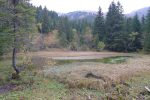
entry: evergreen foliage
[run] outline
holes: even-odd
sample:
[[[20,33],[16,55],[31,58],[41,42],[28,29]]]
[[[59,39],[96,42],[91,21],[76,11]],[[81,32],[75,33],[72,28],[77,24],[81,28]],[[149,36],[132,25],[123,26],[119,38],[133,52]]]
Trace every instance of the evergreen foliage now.
[[[50,27],[49,18],[48,11],[46,7],[45,6],[43,13],[42,27],[42,32],[43,34],[47,34],[50,30],[50,29],[49,25]]]
[[[12,64],[13,67],[16,72],[16,74],[19,74],[19,71],[16,66],[16,53],[21,50],[24,49],[29,46],[29,38],[30,34],[29,33],[33,30],[35,25],[34,22],[35,21],[34,14],[34,7],[31,6],[31,4],[29,4],[29,0],[8,0],[10,1],[1,0],[1,2],[2,2],[0,7],[1,7],[0,13],[1,21],[1,26],[0,33],[1,37],[0,42],[3,43],[0,47],[2,50],[0,54],[1,54],[5,53],[2,51],[7,51],[5,50],[9,49],[13,51]],[[11,49],[12,47],[13,49],[13,50]]]
[[[133,47],[134,45],[135,50],[142,49],[142,30],[140,21],[137,14],[133,17],[132,28],[132,32],[137,33],[133,42]]]
[[[58,31],[58,36],[60,47],[66,47],[72,50],[88,50],[90,49],[101,50],[101,48],[106,49],[111,51],[128,52],[132,52],[140,50],[144,48],[145,51],[149,52],[150,44],[149,40],[150,36],[149,37],[150,31],[150,23],[149,25],[150,20],[149,15],[150,17],[150,10],[147,16],[143,16],[141,20],[139,19],[137,14],[132,18],[126,18],[123,13],[123,7],[119,2],[115,3],[114,0],[110,5],[105,19],[102,11],[100,7],[99,7],[97,15],[93,24],[86,19],[70,20],[64,16],[60,16],[54,11],[49,11],[46,7],[42,8],[41,6],[37,7],[33,7],[29,2],[29,0],[11,0],[7,1],[3,0],[0,0],[0,56],[13,49],[10,48],[17,48],[17,51],[19,51],[23,48],[31,46],[29,42],[31,41],[29,38],[33,29],[37,26],[38,32],[41,33],[43,39],[50,34],[55,30]]]
[[[106,30],[107,34],[106,43],[106,47],[108,50],[117,51],[121,51],[125,50],[125,44],[124,35],[125,35],[123,31],[124,27],[124,20],[123,9],[120,3],[118,2],[116,5],[115,2],[112,2],[109,8],[109,10],[106,17],[106,28],[107,32]]]
[[[150,53],[150,9],[149,7],[148,15],[146,17],[146,32],[144,42],[144,50],[145,52]]]
[[[106,35],[105,34],[105,23],[103,13],[100,7],[99,6],[99,10],[94,22],[94,26],[93,30],[94,40],[95,48],[97,48],[99,41],[104,41]]]

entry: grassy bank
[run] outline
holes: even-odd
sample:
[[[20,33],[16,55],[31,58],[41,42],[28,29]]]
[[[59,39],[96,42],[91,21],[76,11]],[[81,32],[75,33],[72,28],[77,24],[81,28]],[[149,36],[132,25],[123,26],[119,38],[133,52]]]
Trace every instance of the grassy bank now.
[[[145,100],[149,100],[150,98],[150,92],[149,94],[147,90],[146,92],[145,86],[150,86],[150,74],[149,72],[143,73],[139,73],[134,76],[123,82],[117,83],[112,85],[112,87],[108,90],[95,90],[83,88],[71,88],[66,84],[61,83],[55,80],[48,77],[45,77],[43,74],[39,73],[39,69],[38,67],[38,71],[35,66],[31,69],[26,69],[20,73],[20,78],[17,80],[11,80],[11,73],[13,73],[13,71],[11,67],[11,60],[7,59],[0,61],[0,92],[2,88],[3,87],[7,85],[9,86],[13,86],[12,88],[7,91],[5,91],[2,93],[0,93],[0,100],[86,100],[91,98],[91,100],[105,99],[120,100],[135,100],[137,99],[142,100],[142,98]],[[108,58],[107,61],[109,61]]]
[[[58,82],[54,80],[47,77],[44,77],[43,74],[39,74],[37,69],[35,68],[34,68],[31,70],[26,69],[20,73],[20,78],[16,80],[12,80],[11,77],[11,73],[13,73],[13,69],[11,67],[11,60],[1,60],[0,63],[0,69],[1,73],[0,77],[0,100],[40,100],[38,99],[43,100],[69,100],[73,98],[79,98],[79,100],[82,100],[86,98],[91,94],[93,94],[94,98],[99,97],[97,96],[101,95],[100,91],[95,91],[84,89],[71,89],[66,85]],[[10,88],[7,88],[8,87]]]

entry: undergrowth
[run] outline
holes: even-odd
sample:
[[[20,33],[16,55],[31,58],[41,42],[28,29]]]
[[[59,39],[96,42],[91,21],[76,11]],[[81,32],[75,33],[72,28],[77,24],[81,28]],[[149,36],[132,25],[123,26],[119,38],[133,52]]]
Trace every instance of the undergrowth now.
[[[83,88],[70,88],[65,84],[61,83],[50,78],[46,77],[40,73],[39,72],[40,68],[37,71],[36,66],[29,66],[29,69],[28,67],[20,73],[20,78],[16,80],[11,80],[10,75],[11,77],[11,73],[13,73],[13,69],[11,67],[11,60],[7,59],[8,60],[1,60],[0,63],[0,87],[2,87],[5,85],[9,84],[13,84],[16,86],[15,87],[8,91],[4,93],[0,93],[0,100],[86,100],[90,98],[93,100],[106,99],[107,100],[137,100],[135,99],[142,100],[150,100],[150,93],[143,87],[147,86],[150,87],[150,74],[149,72],[145,73],[142,73],[138,74],[122,83],[117,83],[108,90],[103,90],[105,91],[91,89]]]
[[[94,97],[100,93],[99,91],[97,92],[85,89],[72,89],[68,88],[65,84],[60,83],[54,80],[47,77],[44,77],[43,74],[39,73],[39,67],[38,69],[34,66],[29,66],[24,69],[19,75],[20,75],[20,78],[15,80],[12,80],[11,77],[11,73],[13,73],[14,72],[12,68],[11,67],[11,60],[7,60],[9,59],[0,61],[0,69],[1,73],[0,77],[1,77],[0,85],[0,89],[5,86],[13,84],[14,87],[2,93],[0,91],[0,100],[68,100],[76,98],[78,98],[78,100],[82,100],[86,98],[87,98],[87,96],[91,94],[95,95]],[[71,99],[68,99],[69,98]]]

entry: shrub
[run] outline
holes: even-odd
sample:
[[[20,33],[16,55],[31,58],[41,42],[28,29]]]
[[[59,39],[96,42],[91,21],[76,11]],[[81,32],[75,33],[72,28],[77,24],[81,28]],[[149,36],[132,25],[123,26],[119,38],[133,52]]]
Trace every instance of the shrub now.
[[[100,51],[102,51],[105,47],[105,46],[104,42],[100,41],[97,46],[97,50]]]

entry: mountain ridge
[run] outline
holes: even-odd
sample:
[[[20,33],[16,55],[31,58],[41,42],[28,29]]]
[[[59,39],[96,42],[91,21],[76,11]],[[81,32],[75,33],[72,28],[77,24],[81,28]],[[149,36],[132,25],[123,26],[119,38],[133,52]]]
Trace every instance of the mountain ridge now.
[[[68,20],[78,20],[85,19],[90,22],[93,22],[97,14],[97,12],[95,11],[71,11],[73,12],[63,13],[59,14],[59,16],[66,16],[70,19]],[[145,8],[138,9],[134,11],[130,12],[132,13],[125,14],[126,17],[133,17],[136,13],[138,15],[140,19],[141,19],[143,15],[146,16],[149,8],[150,8],[150,7],[143,7]],[[107,13],[104,13],[104,15],[105,17]]]
[[[150,7],[146,7],[139,9],[131,12],[131,13],[126,14],[127,17],[132,17],[136,14],[140,17],[138,18],[142,18],[143,15],[146,16]]]

